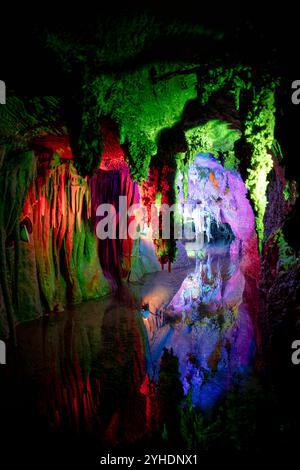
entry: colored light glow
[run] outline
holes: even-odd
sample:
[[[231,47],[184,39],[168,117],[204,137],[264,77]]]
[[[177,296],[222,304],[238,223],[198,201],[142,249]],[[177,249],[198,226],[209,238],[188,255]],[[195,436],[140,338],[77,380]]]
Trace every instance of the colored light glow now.
[[[209,242],[211,235],[211,224],[213,220],[220,224],[228,223],[232,229],[235,237],[241,240],[247,240],[253,235],[254,227],[254,217],[253,212],[247,197],[247,190],[243,181],[237,171],[224,170],[221,164],[210,154],[199,154],[189,166],[187,171],[188,179],[188,197],[185,199],[184,190],[183,174],[179,171],[177,183],[178,188],[178,201],[182,205],[184,218],[193,221],[196,233],[204,232]],[[184,205],[186,200],[188,205]]]
[[[152,361],[149,372],[151,376],[151,367],[157,367],[161,353],[164,347],[171,348],[179,359],[179,371],[185,394],[191,393],[192,403],[204,410],[211,408],[230,386],[236,374],[247,374],[254,352],[254,329],[251,318],[243,301],[243,295],[245,284],[244,276],[240,268],[240,261],[237,252],[230,252],[225,248],[212,248],[202,253],[202,257],[198,258],[194,269],[183,281],[180,288],[171,301],[167,309],[167,315],[173,317],[175,323],[173,327],[166,325],[151,341]],[[238,328],[239,335],[235,335]]]
[[[155,205],[156,205],[158,211],[160,210],[161,204],[162,196],[161,192],[158,192],[156,195],[155,201]]]

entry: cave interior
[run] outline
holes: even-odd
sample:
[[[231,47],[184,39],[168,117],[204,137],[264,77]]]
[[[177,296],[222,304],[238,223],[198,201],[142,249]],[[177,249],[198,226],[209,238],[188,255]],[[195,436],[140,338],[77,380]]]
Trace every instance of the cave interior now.
[[[48,453],[52,442],[56,451],[70,447],[73,456],[83,449],[125,448],[134,451],[148,445],[160,449],[179,446],[204,452],[265,450],[292,448],[300,415],[298,370],[290,362],[291,344],[299,332],[299,209],[297,161],[297,110],[290,102],[290,84],[294,73],[274,24],[234,17],[225,25],[211,15],[143,10],[134,2],[134,9],[114,11],[108,7],[99,14],[81,16],[68,21],[63,15],[37,22],[35,17],[5,32],[7,40],[17,33],[17,45],[12,44],[3,70],[7,93],[6,105],[0,105],[0,338],[7,346],[7,366],[0,366],[1,392],[5,393],[0,408],[7,431],[7,442],[36,442]],[[169,235],[162,233],[164,208],[172,206]],[[101,227],[108,231],[111,219],[116,222],[114,236],[99,237]],[[125,210],[126,226],[135,236],[121,236]],[[102,205],[110,205],[113,217],[98,211]],[[185,232],[176,237],[176,228],[184,226]],[[155,206],[158,216],[150,211]]]

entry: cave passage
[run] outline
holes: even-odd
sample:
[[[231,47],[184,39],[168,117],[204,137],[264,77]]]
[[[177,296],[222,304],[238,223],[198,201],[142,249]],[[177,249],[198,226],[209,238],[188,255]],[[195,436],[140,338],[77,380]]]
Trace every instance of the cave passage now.
[[[213,411],[236,382],[240,383],[251,375],[258,337],[256,303],[258,296],[257,287],[246,268],[256,260],[257,240],[254,229],[254,216],[246,195],[246,188],[238,172],[226,170],[212,154],[198,154],[188,169],[189,192],[186,199],[183,189],[183,174],[177,176],[179,210],[186,223],[191,225],[194,232],[194,242],[201,240],[201,245],[183,239],[177,241],[177,256],[170,272],[162,270],[155,254],[153,241],[141,234],[139,242],[133,246],[134,263],[131,268],[129,281],[121,285],[112,295],[67,308],[62,313],[17,326],[18,347],[15,360],[9,364],[10,386],[6,389],[5,412],[8,433],[26,435],[31,440],[46,440],[58,445],[57,435],[72,445],[78,441],[89,447],[96,446],[101,442],[101,448],[159,443],[161,430],[168,426],[170,442],[176,443],[184,425],[178,410],[188,400],[205,416]],[[119,192],[109,190],[113,183],[117,189],[118,172],[105,173],[101,170],[96,180],[109,194],[118,196]],[[110,264],[108,251],[103,259],[111,277],[117,265],[113,259]],[[139,276],[142,265],[152,266],[151,271]],[[184,202],[189,202],[189,213],[184,212]],[[17,384],[22,384],[22,393],[18,393]],[[149,311],[145,314],[144,304]]]
[[[298,29],[292,24],[300,15],[276,16],[273,6],[265,15],[224,5],[224,15],[199,6],[125,1],[120,8],[112,2],[100,2],[93,11],[87,7],[60,9],[31,12],[27,1],[23,14],[6,15],[0,30],[5,51],[1,54],[0,101],[0,387],[1,465],[6,456],[10,466],[34,465],[95,467],[103,455],[197,454],[201,466],[207,454],[210,468],[214,455],[231,464],[244,453],[255,458],[255,464],[278,453],[285,457],[299,448],[300,342],[299,143],[299,81],[295,69],[295,53],[287,54],[285,44],[296,45]]]
[[[238,375],[248,375],[255,353],[257,336],[257,304],[259,293],[254,283],[245,272],[249,263],[259,263],[257,256],[257,241],[254,229],[254,216],[246,195],[247,191],[241,177],[237,171],[227,171],[212,154],[198,154],[190,165],[188,171],[188,194],[184,197],[183,176],[180,172],[177,179],[179,211],[184,223],[190,225],[194,235],[193,242],[183,239],[177,241],[178,254],[172,269],[172,276],[164,272],[158,273],[153,280],[153,275],[146,275],[141,295],[144,304],[148,305],[150,314],[144,321],[148,334],[149,345],[148,374],[150,379],[158,380],[160,359],[165,349],[172,350],[179,361],[179,373],[185,395],[190,395],[193,404],[204,411],[211,409],[231,386]]]

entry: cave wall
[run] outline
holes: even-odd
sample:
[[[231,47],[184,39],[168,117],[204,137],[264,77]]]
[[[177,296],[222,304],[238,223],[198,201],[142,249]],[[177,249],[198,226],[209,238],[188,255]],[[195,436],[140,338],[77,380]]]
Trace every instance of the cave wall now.
[[[277,158],[273,157],[274,162],[273,169],[270,175],[267,193],[268,203],[264,217],[265,235],[265,240],[261,256],[262,264],[260,286],[262,291],[261,322],[262,335],[264,339],[264,353],[269,354],[272,349],[282,350],[282,357],[287,358],[291,345],[299,328],[298,316],[300,301],[300,262],[296,252],[288,243],[286,239],[286,226],[289,219],[289,215],[293,210],[298,197],[295,182],[286,180],[284,161],[279,162]]]
[[[0,331],[2,336],[6,336],[9,330],[14,340],[14,311],[17,307],[18,301],[17,294],[18,290],[19,246],[19,228],[18,221],[28,190],[34,178],[36,168],[34,154],[32,151],[14,152],[10,152],[9,147],[2,146],[0,150],[0,190],[2,196],[0,206],[0,278],[1,292],[0,299],[3,303],[0,308],[0,312],[4,314],[3,322],[0,320]]]
[[[78,302],[102,295],[109,292],[109,287],[103,276],[97,255],[96,242],[90,222],[90,192],[87,182],[78,175],[71,162],[61,162],[56,154],[49,158],[47,154],[45,160],[41,155],[37,170],[37,175],[33,184],[29,191],[21,216],[21,221],[27,218],[32,222],[32,242],[34,246],[34,256],[27,252],[27,258],[31,258],[33,264],[35,258],[39,285],[46,309],[50,311],[59,311],[68,302]],[[20,273],[20,279],[29,279],[25,272]]]
[[[139,201],[139,187],[131,178],[128,164],[125,160],[124,151],[120,145],[118,133],[111,121],[102,121],[102,135],[104,142],[104,150],[100,166],[90,178],[80,176],[75,166],[68,136],[44,136],[35,138],[31,144],[34,150],[25,155],[17,153],[7,154],[4,169],[1,174],[1,184],[8,203],[1,204],[2,238],[2,263],[0,299],[0,316],[1,336],[5,337],[13,332],[15,323],[34,319],[46,313],[62,311],[66,305],[101,297],[118,288],[131,274],[131,280],[136,280],[145,273],[159,269],[153,245],[129,237],[123,240],[118,238],[101,240],[97,238],[96,229],[101,218],[96,215],[98,206],[103,203],[111,203],[116,209],[117,233],[120,225],[119,196],[127,196],[126,210]],[[127,226],[136,225],[134,214],[126,217]]]

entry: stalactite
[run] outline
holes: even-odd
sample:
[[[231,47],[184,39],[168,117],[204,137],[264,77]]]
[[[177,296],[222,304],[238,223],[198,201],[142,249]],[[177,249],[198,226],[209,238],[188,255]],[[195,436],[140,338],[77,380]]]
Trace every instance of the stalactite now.
[[[174,183],[175,169],[167,165],[165,165],[160,169],[150,166],[148,178],[140,187],[141,199],[143,205],[147,208],[149,225],[151,225],[151,205],[157,205],[156,197],[159,192],[161,195],[160,205],[167,205],[171,206],[175,203],[174,187],[173,189]],[[162,230],[162,225],[164,210],[164,206],[159,214],[159,230],[160,234],[159,238],[154,240],[155,251],[162,268],[163,269],[164,264],[168,263],[168,269],[171,269],[171,263],[176,259],[176,241],[172,237],[169,239],[165,239],[161,238]],[[172,212],[171,214],[170,224],[171,234],[172,234],[174,219]],[[156,210],[161,209],[158,206]]]
[[[140,192],[142,204],[147,208],[148,216],[148,220],[150,224],[151,221],[151,205],[155,204],[156,200],[156,196],[158,192],[159,171],[156,167],[150,166],[149,170],[148,177],[145,181],[141,183],[140,188]]]
[[[29,190],[22,216],[28,215],[32,218],[33,234],[40,287],[48,309],[53,310],[60,310],[67,301],[77,302],[89,295],[84,286],[85,282],[79,272],[79,266],[85,259],[83,254],[84,244],[88,232],[89,218],[91,214],[91,199],[87,179],[79,176],[72,163],[62,161],[55,153],[52,158],[46,155],[40,155],[36,180]],[[98,291],[107,292],[107,284],[101,276],[100,266],[96,266],[94,260],[91,260],[94,272],[93,277],[95,284],[103,281],[103,285],[98,285]],[[86,209],[86,214],[83,214],[83,205]],[[83,215],[87,218],[83,221]]]
[[[90,185],[92,198],[92,217],[94,225],[98,221],[95,217],[96,211],[98,206],[103,203],[107,203],[112,204],[115,208],[117,216],[117,234],[119,227],[119,196],[127,196],[127,204],[126,211],[131,206],[139,201],[139,196],[137,184],[133,182],[130,176],[128,167],[119,171],[115,170],[111,171],[98,170],[90,181]],[[134,240],[129,236],[125,239],[108,239],[98,241],[99,247],[99,256],[102,268],[107,276],[118,283],[123,278],[127,277],[131,267],[131,256]],[[127,225],[131,224],[134,220],[134,215],[130,215],[127,220]]]

